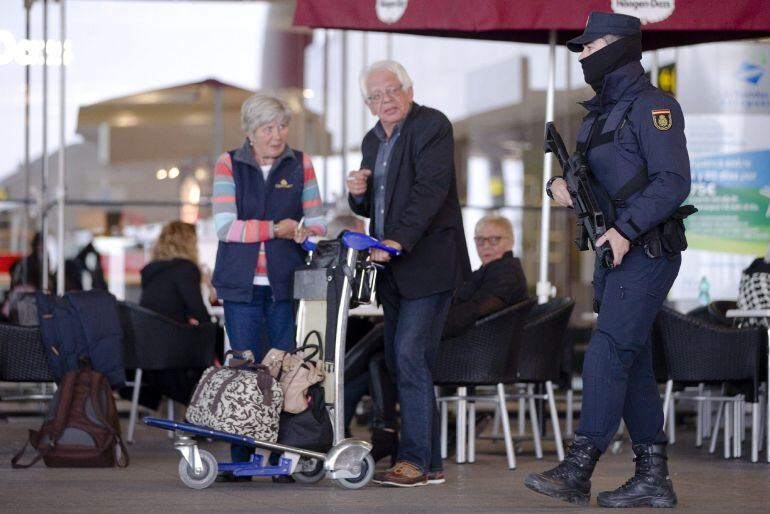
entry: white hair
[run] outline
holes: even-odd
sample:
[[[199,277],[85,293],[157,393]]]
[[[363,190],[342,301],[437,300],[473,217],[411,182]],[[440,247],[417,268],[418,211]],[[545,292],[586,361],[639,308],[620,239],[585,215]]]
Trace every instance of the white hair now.
[[[399,63],[393,60],[382,60],[372,64],[363,70],[360,75],[360,87],[362,95],[365,100],[368,95],[366,84],[369,76],[376,71],[383,70],[389,71],[396,75],[401,85],[405,89],[411,88],[413,84],[412,80],[403,66]]]
[[[264,93],[256,93],[245,100],[242,105],[241,110],[241,127],[244,132],[251,135],[256,129],[277,120],[281,123],[288,125],[292,117],[292,111],[286,102],[279,97]]]
[[[493,212],[482,217],[476,224],[474,232],[480,229],[484,226],[490,225],[498,228],[513,241],[514,237],[513,226],[509,219],[503,216]]]
[[[623,38],[623,36],[619,35],[612,34],[608,34],[602,37],[605,40],[608,45],[613,43]]]

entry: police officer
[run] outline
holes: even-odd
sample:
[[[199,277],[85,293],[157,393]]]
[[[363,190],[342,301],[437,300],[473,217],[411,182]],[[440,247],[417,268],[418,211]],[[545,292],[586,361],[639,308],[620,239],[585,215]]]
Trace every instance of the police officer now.
[[[608,270],[597,261],[593,279],[595,303],[599,316],[584,361],[582,410],[577,434],[563,462],[551,470],[525,477],[525,485],[536,492],[581,505],[590,502],[590,479],[597,461],[612,440],[622,418],[628,428],[633,444],[636,466],[634,476],[616,490],[598,494],[598,505],[605,507],[673,507],[678,501],[668,474],[662,406],[652,367],[650,333],[654,320],[678,272],[682,260],[678,251],[661,252],[643,244],[667,218],[673,215],[690,191],[690,174],[683,115],[677,101],[651,85],[640,62],[642,51],[639,18],[612,13],[592,12],[583,34],[567,43],[569,50],[580,53],[579,59],[587,82],[597,94],[583,105],[588,110],[577,137],[578,150],[586,154],[601,207],[612,226],[597,242],[598,246],[608,242],[614,255],[614,267]],[[563,206],[573,206],[565,181],[559,176],[548,183],[548,194]]]

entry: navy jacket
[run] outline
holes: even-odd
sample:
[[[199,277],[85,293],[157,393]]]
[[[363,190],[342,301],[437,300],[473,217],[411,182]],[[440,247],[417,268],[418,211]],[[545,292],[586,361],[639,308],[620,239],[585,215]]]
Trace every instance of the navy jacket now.
[[[606,189],[610,198],[614,198],[621,188],[645,168],[647,181],[618,208],[614,227],[631,242],[672,215],[690,193],[690,167],[684,131],[684,117],[676,100],[650,84],[639,61],[634,61],[605,76],[602,92],[582,105],[590,112],[584,117],[577,139],[578,147],[586,144],[595,121],[596,127],[591,138],[593,142],[587,154],[588,162],[594,176]],[[608,212],[607,198],[598,197],[604,212]]]
[[[301,196],[304,184],[303,165],[303,154],[288,147],[275,163],[265,181],[261,170],[254,165],[248,147],[230,152],[236,191],[237,218],[241,220],[256,219],[279,221],[288,218],[299,221],[303,215]],[[257,262],[260,243],[244,243],[219,241],[216,262],[211,282],[222,300],[246,302],[252,301],[253,283]],[[268,265],[268,276],[275,301],[292,299],[293,271],[304,263],[305,252],[292,240],[275,238],[265,242]]]
[[[48,357],[58,383],[66,372],[78,369],[80,360],[86,358],[90,360],[93,369],[105,375],[114,389],[125,383],[125,372],[123,364],[123,333],[117,310],[117,303],[115,297],[107,291],[98,290],[67,292],[63,298],[37,291],[37,305],[43,344],[49,349]]]
[[[403,254],[394,258],[387,265],[394,278],[400,294],[406,298],[418,298],[452,290],[470,275],[470,266],[457,190],[454,163],[454,147],[452,125],[442,112],[414,103],[407,116],[390,157],[391,161],[386,182],[384,237],[402,244]],[[375,169],[375,161],[380,142],[372,128],[362,141],[362,168]],[[373,187],[373,176],[369,176],[364,202],[359,203],[349,196],[349,204],[355,213],[372,219],[373,226],[375,216],[371,194]]]

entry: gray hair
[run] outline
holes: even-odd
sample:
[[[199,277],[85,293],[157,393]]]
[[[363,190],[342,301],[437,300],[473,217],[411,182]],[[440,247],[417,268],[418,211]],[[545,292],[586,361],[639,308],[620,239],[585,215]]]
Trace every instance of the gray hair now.
[[[394,73],[397,77],[401,85],[404,89],[408,89],[412,87],[413,83],[405,68],[399,63],[393,60],[381,60],[370,65],[361,72],[359,79],[361,92],[364,99],[369,95],[366,88],[366,82],[369,76],[375,71],[384,70]]]
[[[264,93],[256,93],[245,100],[242,105],[241,110],[241,128],[246,134],[251,134],[258,128],[268,124],[276,120],[284,124],[289,124],[292,117],[292,111],[286,102],[279,97]]]
[[[485,215],[476,224],[474,232],[483,226],[488,225],[493,225],[501,229],[513,242],[514,238],[513,226],[509,219],[498,214],[493,213]]]

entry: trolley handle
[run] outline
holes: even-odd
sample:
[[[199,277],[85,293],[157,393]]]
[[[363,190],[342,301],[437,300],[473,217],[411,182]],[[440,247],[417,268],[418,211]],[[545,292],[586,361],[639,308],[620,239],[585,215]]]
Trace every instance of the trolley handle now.
[[[395,256],[400,254],[399,250],[393,247],[384,244],[375,238],[362,233],[356,232],[348,231],[343,233],[342,237],[342,241],[345,246],[360,251],[365,251],[374,248],[383,250]]]
[[[400,255],[400,251],[393,247],[384,244],[375,238],[359,232],[345,231],[341,237],[344,247],[351,248],[360,251],[366,251],[374,248],[383,250],[395,256]],[[313,242],[308,238],[302,243],[302,247],[305,251],[310,252],[315,251],[317,243]]]

